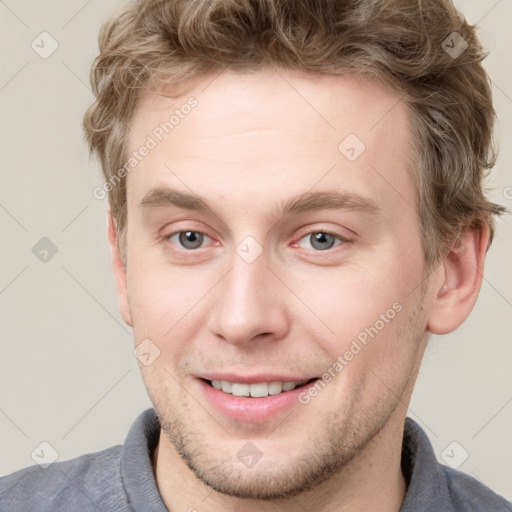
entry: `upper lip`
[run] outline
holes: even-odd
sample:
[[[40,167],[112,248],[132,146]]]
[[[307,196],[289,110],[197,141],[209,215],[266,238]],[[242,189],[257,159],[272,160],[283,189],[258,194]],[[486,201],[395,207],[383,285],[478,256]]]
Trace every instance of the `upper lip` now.
[[[242,375],[239,373],[234,373],[207,372],[196,376],[208,380],[216,380],[247,384],[271,382],[304,382],[317,377],[318,376],[307,376],[287,375],[271,373],[262,373],[250,375],[246,374]]]

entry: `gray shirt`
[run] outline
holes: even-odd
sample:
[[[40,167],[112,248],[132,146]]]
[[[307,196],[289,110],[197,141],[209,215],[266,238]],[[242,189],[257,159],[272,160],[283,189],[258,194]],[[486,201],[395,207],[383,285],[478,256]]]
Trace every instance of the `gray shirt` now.
[[[102,451],[83,455],[67,461],[55,462],[45,469],[37,465],[22,469],[0,479],[0,511],[5,512],[99,512],[135,512],[168,512],[159,493],[152,468],[151,455],[158,442],[160,425],[154,409],[150,408],[143,412],[134,422],[123,445],[109,448]],[[512,505],[475,479],[465,474],[438,463],[428,437],[418,424],[410,418],[406,418],[402,455],[402,467],[408,486],[401,512],[512,512]]]

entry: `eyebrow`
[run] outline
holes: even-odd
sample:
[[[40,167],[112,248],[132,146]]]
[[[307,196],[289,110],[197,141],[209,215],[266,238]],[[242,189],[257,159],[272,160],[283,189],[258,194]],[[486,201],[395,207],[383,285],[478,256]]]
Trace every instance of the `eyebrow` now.
[[[281,203],[280,207],[277,207],[277,213],[283,216],[324,209],[336,210],[340,209],[364,212],[374,215],[378,214],[381,210],[380,206],[372,199],[360,195],[356,193],[344,193],[324,191],[313,192],[309,191]],[[144,197],[140,204],[141,208],[147,211],[170,207],[175,207],[194,211],[213,216],[217,215],[203,198],[195,194],[164,187],[159,187],[150,190]]]

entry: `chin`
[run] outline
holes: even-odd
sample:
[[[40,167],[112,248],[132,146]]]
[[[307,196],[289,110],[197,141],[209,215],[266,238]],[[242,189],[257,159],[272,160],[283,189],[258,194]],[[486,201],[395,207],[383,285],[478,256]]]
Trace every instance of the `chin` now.
[[[203,460],[190,456],[190,454],[182,452],[182,458],[198,479],[203,483],[219,493],[237,498],[270,501],[283,500],[295,497],[316,487],[340,470],[343,464],[333,462],[320,464],[317,456],[303,456],[290,459],[269,460],[265,461],[259,460],[255,466],[250,468],[244,467],[236,460],[236,455],[231,460],[227,460],[224,453],[223,459],[216,462]]]
[[[283,500],[295,497],[316,487],[343,470],[351,460],[372,436],[373,432],[365,436],[356,444],[346,444],[342,440],[354,437],[340,435],[340,424],[327,420],[323,432],[300,441],[301,451],[297,453],[297,439],[292,440],[293,449],[287,450],[285,446],[272,450],[272,443],[254,440],[252,451],[257,451],[256,460],[245,464],[240,453],[245,444],[239,440],[224,437],[221,442],[208,436],[186,424],[180,419],[165,420],[157,411],[163,432],[181,458],[200,482],[220,493],[237,498],[270,501]],[[187,418],[186,414],[172,418]],[[167,409],[167,418],[171,417]]]

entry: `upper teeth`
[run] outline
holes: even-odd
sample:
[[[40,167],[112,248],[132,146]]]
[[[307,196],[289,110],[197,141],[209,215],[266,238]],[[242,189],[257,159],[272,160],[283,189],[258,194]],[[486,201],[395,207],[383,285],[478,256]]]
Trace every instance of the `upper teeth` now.
[[[211,383],[214,388],[233,395],[238,396],[265,397],[269,395],[275,395],[285,391],[293,390],[294,388],[303,384],[308,381],[296,382],[297,381],[281,382],[276,381],[268,383],[256,383],[252,384],[240,383],[218,380],[212,380]]]

